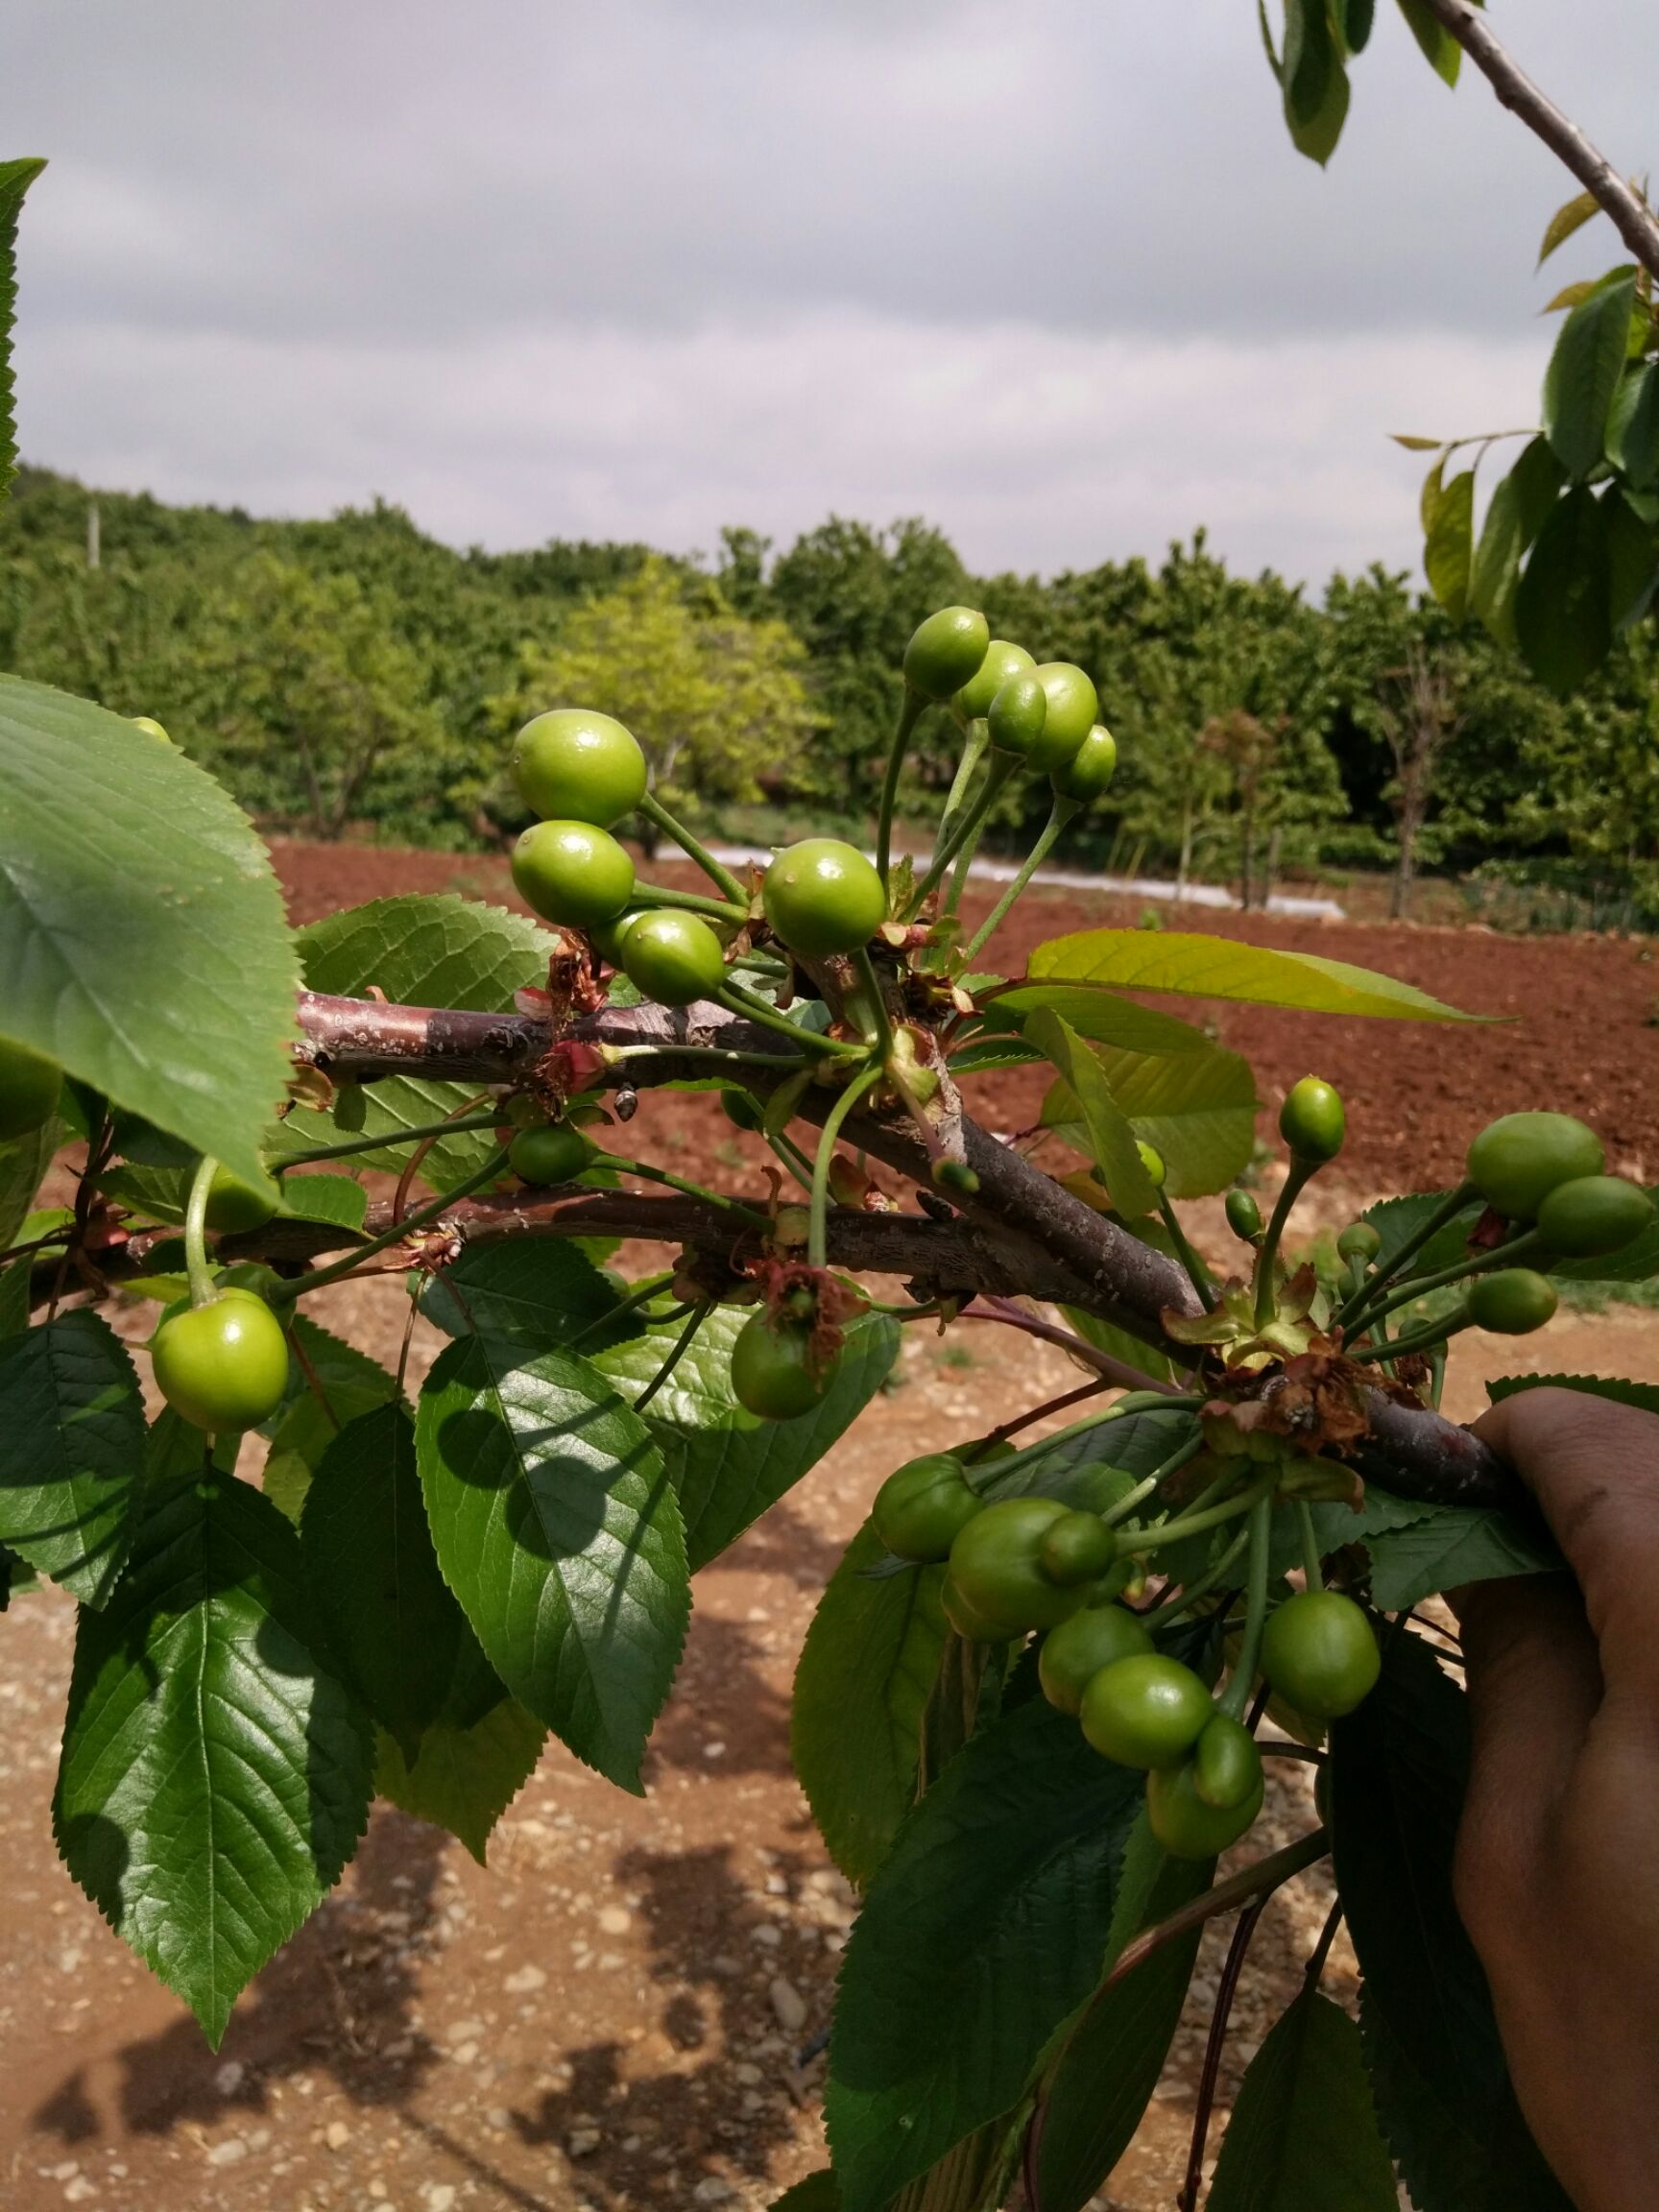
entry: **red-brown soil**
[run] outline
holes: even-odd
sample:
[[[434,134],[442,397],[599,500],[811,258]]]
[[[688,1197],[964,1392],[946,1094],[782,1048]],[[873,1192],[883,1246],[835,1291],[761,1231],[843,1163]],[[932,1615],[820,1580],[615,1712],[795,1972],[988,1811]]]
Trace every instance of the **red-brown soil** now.
[[[983,1428],[1075,1379],[1059,1353],[981,1327],[939,1340],[912,1329],[898,1387],[878,1399],[830,1457],[698,1581],[688,1658],[654,1743],[643,1800],[612,1790],[555,1745],[497,1830],[487,1871],[440,1833],[383,1809],[341,1889],[245,1996],[219,2055],[108,1932],[53,1857],[48,1807],[72,1632],[72,1609],[53,1594],[26,1596],[1,1623],[0,1837],[6,1863],[0,1980],[0,2200],[10,2212],[84,2203],[104,2212],[626,2212],[724,2204],[756,2212],[816,2162],[821,2061],[799,2067],[796,2055],[825,2021],[853,1901],[820,1847],[787,1763],[787,1706],[794,1659],[822,1584],[882,1475],[912,1452]],[[1341,1078],[1351,1102],[1351,1182],[1365,1192],[1446,1176],[1486,1113],[1542,1099],[1588,1113],[1623,1164],[1659,1166],[1647,949],[1629,944],[1501,940],[1483,934],[1252,923],[1225,929],[1387,970],[1472,1010],[1522,1016],[1515,1025],[1462,1031],[1219,1009],[1220,1034],[1249,1050],[1269,1100],[1310,1065]],[[1170,2064],[1140,2139],[1098,2204],[1122,2212],[1167,2206],[1184,2169],[1194,2085],[1225,1935],[1211,1937]],[[289,846],[276,855],[298,919],[395,890],[449,888],[510,898],[498,860]],[[1454,1365],[1449,1410],[1471,1418],[1487,1375],[1543,1363],[1659,1379],[1659,1344],[1645,1313],[1565,1320],[1524,1348],[1466,1337]],[[1222,2075],[1223,2103],[1292,1985],[1330,1898],[1318,1870],[1275,1901],[1257,1938]],[[750,1172],[709,1100],[685,1096],[634,1126],[723,1181]],[[327,1321],[381,1358],[394,1358],[405,1306],[397,1284],[336,1292]],[[1138,917],[1104,902],[1040,897],[1019,920],[1002,966],[1045,936]],[[1309,1818],[1299,1768],[1289,1770],[1249,1849],[1297,1834]],[[1019,1077],[982,1086],[977,1109],[998,1127],[1030,1118],[1040,1085]],[[1353,1961],[1339,1945],[1327,1986],[1350,1997]],[[1214,1247],[1214,1207],[1195,1210],[1193,1233]]]

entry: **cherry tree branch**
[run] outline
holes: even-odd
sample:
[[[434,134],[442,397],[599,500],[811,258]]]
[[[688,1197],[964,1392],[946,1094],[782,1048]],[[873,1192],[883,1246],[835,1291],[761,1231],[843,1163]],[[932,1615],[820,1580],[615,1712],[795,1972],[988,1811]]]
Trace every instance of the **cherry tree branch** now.
[[[1030,1297],[1089,1310],[1187,1364],[1190,1356],[1165,1335],[1164,1317],[1199,1310],[1185,1270],[1078,1200],[1019,1153],[963,1117],[964,1152],[981,1186],[948,1222],[832,1209],[830,1254],[834,1264],[908,1275],[922,1286]],[[366,1080],[391,1072],[487,1084],[522,1081],[550,1049],[551,1031],[536,1018],[423,1009],[301,994],[298,1055],[339,1079]],[[607,1009],[577,1023],[572,1034],[607,1057],[607,1080],[640,1086],[709,1075],[719,1054],[752,1054],[770,1065],[731,1064],[748,1087],[762,1094],[791,1071],[778,1066],[779,1036],[702,1001],[685,1009]],[[1468,1505],[1516,1505],[1522,1495],[1509,1470],[1479,1440],[1431,1408],[1402,1406],[1376,1390],[1366,1394],[1372,1435],[1357,1456],[1362,1469],[1401,1496]],[[729,1254],[734,1247],[731,1218],[693,1202],[607,1192],[568,1201],[517,1193],[461,1200],[444,1224],[463,1242],[517,1234],[623,1234],[676,1240]],[[859,1112],[848,1123],[849,1140],[928,1190],[930,1163],[907,1115]],[[798,1102],[802,1117],[820,1121],[837,1094],[809,1084]],[[227,1248],[268,1250],[257,1232]]]
[[[1636,260],[1659,278],[1659,222],[1582,131],[1523,71],[1495,36],[1484,14],[1463,0],[1425,0],[1429,10],[1489,81],[1500,103],[1511,111],[1551,149],[1611,219]]]

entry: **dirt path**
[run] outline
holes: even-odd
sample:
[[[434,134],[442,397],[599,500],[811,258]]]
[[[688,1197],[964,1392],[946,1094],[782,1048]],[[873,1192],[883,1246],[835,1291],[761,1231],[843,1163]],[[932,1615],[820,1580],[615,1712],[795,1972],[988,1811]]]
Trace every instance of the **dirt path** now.
[[[988,1329],[974,1336],[971,1365],[913,1333],[898,1390],[878,1400],[830,1459],[699,1580],[687,1662],[654,1743],[645,1799],[623,1796],[553,1746],[497,1831],[487,1872],[440,1833],[383,1810],[342,1887],[244,1999],[216,2057],[179,2005],[117,1944],[53,1858],[48,1808],[71,1635],[71,1608],[54,1594],[24,1598],[6,1621],[0,1848],[7,1870],[0,1986],[0,2197],[11,2212],[84,2203],[110,2212],[630,2212],[630,2207],[759,2206],[816,2162],[819,2064],[799,2071],[793,2055],[825,2020],[853,1900],[820,1848],[788,1765],[785,1718],[794,1661],[819,1590],[882,1474],[922,1446],[984,1430],[1018,1399],[1072,1378],[1060,1356]],[[1166,2207],[1180,2174],[1221,1937],[1207,1952],[1158,2102],[1103,2203],[1124,2212]],[[1330,1897],[1317,1873],[1277,1902],[1264,1920],[1236,2017],[1224,2094],[1286,1997]],[[1559,1325],[1545,1337],[1551,1364],[1659,1378],[1659,1329],[1628,1313]],[[1450,1409],[1467,1418],[1479,1408],[1484,1376],[1515,1367],[1515,1347],[1475,1341],[1459,1355]],[[362,1292],[335,1323],[384,1356],[399,1320],[397,1293]],[[1282,1785],[1251,1850],[1300,1831],[1306,1804]],[[1337,1954],[1331,1988],[1351,1992],[1351,1962]]]

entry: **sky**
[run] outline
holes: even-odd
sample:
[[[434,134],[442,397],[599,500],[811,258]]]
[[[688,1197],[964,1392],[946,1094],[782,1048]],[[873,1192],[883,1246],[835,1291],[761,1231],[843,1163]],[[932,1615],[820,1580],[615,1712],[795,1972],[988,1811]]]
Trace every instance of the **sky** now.
[[[947,530],[973,569],[1048,572],[1161,549],[1202,524],[1231,563],[1321,582],[1334,567],[1416,566],[1415,487],[1423,469],[1387,433],[1462,434],[1532,422],[1551,327],[1537,313],[1557,283],[1620,258],[1604,223],[1535,275],[1537,236],[1573,183],[1471,70],[1455,95],[1428,69],[1388,0],[1355,75],[1348,132],[1326,172],[1290,149],[1249,0],[263,0],[257,9],[214,0],[6,0],[0,154],[49,156],[23,216],[16,364],[24,457],[107,487],[301,516],[387,497],[445,541],[505,548],[564,537],[639,539],[675,551],[714,550],[722,524],[754,526],[781,545],[832,512],[877,522],[920,514]],[[1652,157],[1659,12],[1645,0],[1491,0],[1510,49],[1625,172]]]

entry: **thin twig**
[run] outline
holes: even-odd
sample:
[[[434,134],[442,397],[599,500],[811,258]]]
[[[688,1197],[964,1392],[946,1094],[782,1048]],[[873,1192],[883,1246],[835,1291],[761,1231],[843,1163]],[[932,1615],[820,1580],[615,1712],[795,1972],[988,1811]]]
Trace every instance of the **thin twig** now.
[[[1220,2062],[1230,2014],[1251,1939],[1270,1898],[1262,1894],[1245,1909],[1237,1924],[1220,1980],[1207,2045],[1194,2116],[1188,2166],[1184,2185],[1176,2200],[1177,2212],[1196,2212],[1210,2121],[1213,2112]]]
[[[1330,1853],[1330,1832],[1322,1826],[1246,1867],[1136,1936],[1125,1946],[1101,1986],[1105,1990],[1122,1980],[1154,1952],[1213,1918],[1232,1911],[1256,1896],[1270,1893]]]
[[[1485,76],[1501,102],[1551,149],[1612,220],[1636,260],[1652,275],[1659,277],[1659,222],[1579,128],[1523,71],[1497,38],[1485,17],[1463,0],[1425,0],[1430,11]]]
[[[1092,1366],[1109,1383],[1130,1389],[1154,1391],[1173,1396],[1183,1395],[1174,1384],[1146,1376],[1094,1347],[1079,1334],[1029,1313],[1010,1300],[996,1296],[982,1295],[958,1318],[994,1321],[1019,1329],[1040,1339],[1059,1345],[1082,1363]]]

